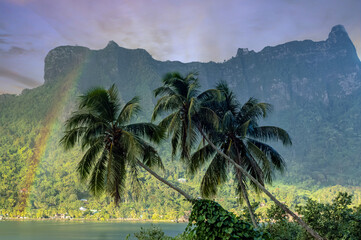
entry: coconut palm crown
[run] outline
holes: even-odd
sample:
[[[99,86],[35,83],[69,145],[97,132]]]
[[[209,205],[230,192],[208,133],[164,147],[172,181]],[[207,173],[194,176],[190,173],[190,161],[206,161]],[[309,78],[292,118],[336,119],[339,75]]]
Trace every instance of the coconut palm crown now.
[[[137,175],[138,173],[138,166],[144,165],[151,168],[156,167],[163,168],[162,162],[155,149],[149,142],[157,143],[163,139],[164,135],[162,128],[151,123],[131,123],[132,118],[140,111],[139,98],[135,97],[121,107],[116,87],[113,85],[107,90],[103,88],[93,88],[84,95],[80,97],[80,102],[76,111],[71,114],[70,118],[66,121],[65,126],[66,130],[61,142],[66,149],[72,148],[79,142],[84,154],[78,165],[77,170],[82,180],[87,181],[90,192],[97,196],[105,192],[114,198],[116,204],[118,204],[124,194],[127,178],[130,179],[133,189],[138,192],[140,186]]]
[[[264,103],[259,103],[256,99],[251,98],[242,106],[237,100],[234,94],[228,87],[227,82],[222,82],[217,85],[216,89],[220,91],[222,96],[220,100],[209,101],[206,105],[216,113],[220,120],[219,128],[212,131],[207,131],[210,140],[219,148],[221,152],[233,159],[235,163],[242,167],[258,181],[263,187],[265,182],[270,184],[275,170],[284,171],[285,163],[281,155],[275,150],[262,141],[275,140],[281,140],[284,145],[291,145],[291,140],[287,132],[280,128],[272,126],[258,126],[258,119],[267,116],[271,109],[271,105]],[[201,142],[199,148],[192,156],[188,166],[189,172],[194,175],[206,162],[210,161],[201,183],[201,194],[205,197],[212,197],[216,195],[218,187],[227,181],[229,176],[229,170],[232,169],[239,200],[241,201],[245,200],[249,211],[252,222],[256,229],[258,226],[248,196],[247,189],[250,184],[258,194],[261,191],[257,184],[248,180],[242,172],[222,156],[208,143]]]
[[[220,82],[216,88],[221,92],[222,96],[220,101],[210,102],[206,105],[216,113],[220,120],[218,131],[208,131],[208,135],[212,142],[219,147],[221,151],[233,159],[263,185],[266,183],[272,183],[273,177],[275,170],[283,171],[285,167],[285,163],[281,155],[273,148],[264,142],[271,141],[281,141],[283,145],[292,145],[291,139],[287,132],[279,127],[271,126],[258,126],[258,119],[267,117],[271,110],[271,105],[266,103],[261,103],[254,98],[250,98],[243,106],[238,102],[234,94],[229,88],[225,82]],[[206,162],[211,161],[202,180],[201,187],[201,192],[204,197],[211,197],[216,195],[218,186],[226,182],[229,176],[228,172],[229,168],[234,170],[235,181],[240,199],[244,197],[242,193],[242,185],[247,186],[247,180],[244,175],[230,164],[208,144],[201,143],[199,148],[192,156],[189,166],[189,171],[193,174],[201,168]],[[252,181],[248,181],[258,193],[260,189]]]
[[[186,160],[190,158],[192,147],[196,145],[197,143],[199,132],[197,128],[198,123],[206,119],[210,123],[216,125],[218,119],[212,109],[206,107],[204,103],[209,101],[219,96],[219,91],[215,89],[210,89],[200,93],[200,85],[197,77],[197,73],[190,73],[185,76],[183,76],[177,72],[173,72],[165,75],[162,81],[164,85],[154,90],[155,97],[160,96],[154,109],[152,117],[152,121],[156,120],[158,115],[164,113],[170,114],[160,121],[159,126],[164,127],[171,138],[172,152],[172,158],[180,151],[180,156],[181,160]]]

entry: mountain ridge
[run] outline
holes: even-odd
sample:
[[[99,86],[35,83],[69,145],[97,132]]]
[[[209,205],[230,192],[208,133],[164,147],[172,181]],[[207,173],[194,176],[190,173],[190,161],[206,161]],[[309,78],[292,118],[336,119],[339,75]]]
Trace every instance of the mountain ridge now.
[[[226,80],[241,102],[245,102],[251,96],[274,105],[274,111],[270,118],[263,120],[264,125],[276,125],[290,132],[294,145],[286,150],[276,143],[271,143],[284,157],[289,168],[280,180],[286,183],[302,185],[306,187],[342,185],[358,186],[361,181],[361,156],[360,152],[361,132],[361,63],[357,56],[356,51],[344,28],[340,26],[334,26],[326,40],[317,42],[309,40],[290,42],[272,47],[266,47],[259,52],[239,48],[235,56],[222,63],[210,62],[205,63],[199,62],[182,63],[178,61],[161,61],[153,59],[151,55],[143,49],[132,50],[120,47],[114,42],[109,42],[105,49],[95,50],[78,46],[60,46],[50,51],[45,59],[44,75],[45,83],[38,88],[25,90],[19,95],[0,95],[0,176],[7,184],[0,187],[0,195],[7,199],[13,199],[3,204],[15,205],[24,181],[23,177],[28,171],[28,160],[37,150],[37,139],[41,139],[41,129],[45,127],[50,130],[48,138],[51,143],[47,145],[35,177],[35,195],[32,195],[33,206],[38,206],[42,202],[49,204],[48,198],[42,192],[57,192],[51,188],[57,183],[57,191],[61,191],[61,179],[66,178],[69,183],[64,187],[78,193],[79,199],[84,198],[86,190],[79,190],[79,184],[76,180],[75,165],[79,153],[65,153],[58,144],[62,131],[63,122],[74,108],[76,97],[92,87],[99,86],[108,87],[115,83],[119,90],[123,102],[136,95],[141,96],[144,112],[143,119],[149,120],[155,101],[152,91],[161,84],[161,79],[164,74],[171,71],[178,71],[184,74],[191,71],[197,71],[203,89],[212,88],[219,80]],[[50,184],[47,180],[60,171],[62,177]],[[60,117],[52,117],[54,125],[46,126],[50,114],[56,114]],[[58,192],[65,200],[70,196]],[[162,149],[162,154],[167,157],[167,150]],[[65,95],[60,100],[53,97]],[[50,199],[58,199],[57,194]],[[78,186],[72,190],[72,184]],[[53,105],[59,109],[51,109]]]
[[[106,87],[116,82],[124,99],[128,99],[135,95],[141,95],[148,116],[155,102],[151,91],[160,85],[160,79],[166,73],[172,71],[178,71],[184,74],[191,71],[198,71],[201,85],[205,89],[213,87],[217,81],[226,80],[243,103],[249,97],[255,97],[274,105],[275,112],[269,121],[274,124],[280,123],[282,127],[289,131],[296,141],[296,149],[301,141],[308,143],[302,151],[305,158],[315,159],[324,154],[322,150],[316,150],[316,156],[310,157],[307,149],[314,145],[307,139],[302,136],[302,132],[299,128],[308,126],[303,121],[310,121],[314,132],[320,129],[328,128],[337,129],[339,134],[347,136],[343,129],[338,129],[337,124],[349,118],[355,119],[349,123],[349,127],[355,129],[354,140],[360,140],[360,131],[356,129],[359,122],[356,117],[361,113],[354,107],[357,102],[361,102],[361,63],[357,56],[356,50],[345,29],[342,25],[336,25],[331,30],[327,39],[320,41],[307,40],[290,42],[270,47],[266,47],[258,52],[251,50],[239,48],[236,55],[223,63],[209,62],[194,62],[184,63],[177,61],[161,61],[154,59],[145,49],[136,49],[132,50],[120,47],[112,40],[103,50],[92,50],[79,47],[77,51],[70,47],[70,55],[73,62],[78,63],[79,59],[84,62],[84,72],[79,80],[79,90],[84,91],[101,83]],[[49,75],[45,70],[45,75],[56,77],[60,72],[53,73],[51,68],[46,68],[57,62],[62,66],[66,66],[63,59],[49,62],[45,61],[45,69],[50,70]],[[301,122],[298,115],[305,111],[312,118],[305,116]],[[47,57],[53,53],[68,47],[59,47],[49,52]],[[316,126],[315,120],[325,122],[323,127]],[[335,149],[340,150],[340,146],[331,149],[330,157],[335,153]],[[64,56],[59,53],[53,56]],[[296,129],[292,123],[297,123]]]

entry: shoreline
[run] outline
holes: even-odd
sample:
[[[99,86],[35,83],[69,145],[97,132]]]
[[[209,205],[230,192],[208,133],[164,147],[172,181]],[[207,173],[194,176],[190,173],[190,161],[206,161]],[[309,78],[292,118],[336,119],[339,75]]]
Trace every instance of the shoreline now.
[[[27,222],[34,221],[43,221],[64,222],[96,222],[100,223],[109,222],[119,223],[124,222],[138,222],[136,223],[142,222],[147,223],[145,222],[156,223],[188,223],[188,221],[184,221],[166,220],[160,220],[142,219],[126,218],[110,219],[102,220],[98,219],[76,218],[67,219],[57,218],[21,218],[8,217],[0,219],[0,222],[6,222],[4,221],[13,222],[24,222],[29,221]]]

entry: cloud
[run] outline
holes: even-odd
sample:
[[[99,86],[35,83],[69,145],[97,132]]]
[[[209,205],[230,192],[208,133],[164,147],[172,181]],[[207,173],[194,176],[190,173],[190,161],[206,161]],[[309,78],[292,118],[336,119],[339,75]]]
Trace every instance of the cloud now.
[[[344,24],[347,29],[352,29],[348,26],[360,27],[359,1],[321,0],[317,2],[307,0],[298,2],[285,0],[271,2],[263,0],[259,1],[228,1],[224,2],[210,1],[139,1],[116,1],[112,0],[96,1],[75,1],[63,0],[56,3],[42,0],[35,1],[13,0],[18,3],[27,5],[49,25],[68,44],[84,45],[91,48],[103,48],[110,39],[116,41],[120,46],[128,48],[143,48],[150,52],[158,60],[203,61],[222,61],[235,55],[238,47],[246,47],[259,51],[265,46],[281,44],[293,40],[311,39],[316,41],[325,40],[332,26],[338,24]]]
[[[4,57],[1,55],[7,55],[5,56],[12,55],[10,56],[23,55],[32,52],[32,50],[27,50],[27,49],[15,46],[11,46],[11,48],[7,50],[1,49],[0,47],[0,57]],[[8,44],[8,42],[4,41],[3,42],[4,44]],[[1,45],[2,41],[0,38],[0,43]]]
[[[10,44],[25,48],[29,47],[21,43],[25,40],[33,44],[31,48],[37,50],[41,48],[45,52],[59,45],[80,45],[95,49],[103,48],[109,40],[113,40],[123,47],[130,48],[143,48],[150,52],[154,58],[161,60],[198,61],[222,61],[235,55],[238,47],[245,47],[258,51],[266,46],[280,44],[294,40],[312,39],[316,41],[325,40],[332,26],[338,24],[343,24],[349,32],[350,37],[359,36],[360,22],[360,1],[354,0],[341,1],[335,0],[321,0],[317,1],[309,0],[297,1],[281,0],[275,1],[261,0],[257,1],[247,0],[240,1],[232,0],[222,2],[211,0],[201,1],[187,0],[181,1],[147,0],[132,1],[128,0],[80,1],[65,0],[59,1],[35,0],[7,0],[17,6],[16,11],[21,11],[21,15],[15,12],[6,18],[7,24],[15,30],[11,33],[17,36],[16,41]],[[356,43],[359,53],[361,48]],[[22,16],[18,20],[17,15]]]
[[[0,34],[0,44],[8,44],[7,38],[11,35],[7,34]],[[0,28],[1,30],[1,26]]]
[[[13,55],[19,54],[23,54],[27,52],[29,52],[29,50],[26,50],[26,49],[14,46],[13,46],[6,52],[9,54],[15,54]]]
[[[41,83],[29,77],[25,76],[22,75],[9,69],[4,68],[0,66],[0,77],[2,77],[7,78],[11,80],[22,84],[26,86],[31,88],[39,86]]]

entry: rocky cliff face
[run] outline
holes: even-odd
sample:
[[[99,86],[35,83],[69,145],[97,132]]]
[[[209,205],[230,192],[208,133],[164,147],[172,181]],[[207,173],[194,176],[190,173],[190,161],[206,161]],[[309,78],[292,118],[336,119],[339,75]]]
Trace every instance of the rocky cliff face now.
[[[217,81],[225,79],[243,102],[252,96],[275,105],[275,112],[268,123],[274,123],[288,130],[293,137],[294,145],[291,150],[283,151],[289,163],[290,174],[306,175],[314,180],[322,183],[341,182],[353,184],[361,180],[360,161],[361,132],[360,127],[361,105],[361,64],[353,44],[343,26],[340,25],[333,27],[326,41],[315,42],[310,40],[295,41],[272,47],[266,47],[258,53],[247,49],[238,49],[236,56],[223,63],[201,63],[197,62],[187,63],[172,61],[161,62],[153,59],[146,51],[141,49],[131,50],[119,47],[116,43],[111,41],[104,49],[95,51],[87,48],[66,46],[56,48],[49,53],[45,60],[45,83],[58,80],[75,65],[81,63],[83,67],[79,82],[79,90],[83,91],[93,86],[102,85],[106,87],[113,83],[117,84],[122,96],[127,100],[134,95],[142,96],[147,113],[151,112],[153,99],[151,91],[161,83],[160,79],[166,73],[172,71],[186,72],[197,71],[203,88],[213,87]]]
[[[83,47],[66,46],[62,47],[58,47],[50,51],[47,55],[45,59],[44,76],[45,84],[65,76],[69,72],[73,70],[75,66],[84,62],[86,58],[90,53],[90,49]]]

